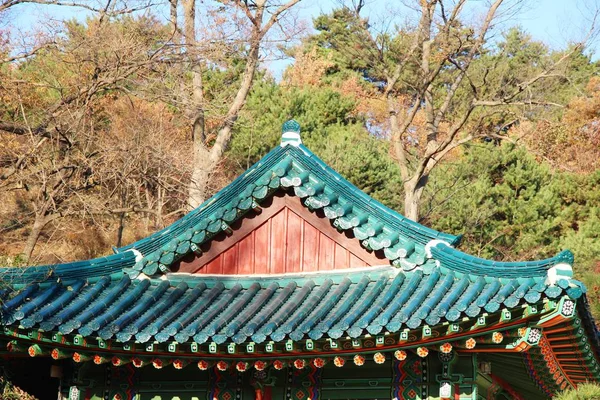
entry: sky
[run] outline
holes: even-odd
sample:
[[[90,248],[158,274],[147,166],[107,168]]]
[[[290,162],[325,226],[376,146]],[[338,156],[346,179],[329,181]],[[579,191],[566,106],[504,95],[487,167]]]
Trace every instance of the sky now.
[[[592,8],[600,6],[600,0],[525,0],[522,7],[502,24],[502,28],[519,25],[532,36],[535,40],[542,41],[550,47],[556,49],[565,47],[569,42],[580,41],[585,35],[590,26],[593,13]],[[10,24],[22,30],[27,31],[36,27],[39,22],[54,19],[59,20],[69,18],[84,19],[86,14],[80,10],[66,7],[52,6],[44,6],[25,4],[13,10],[10,16],[12,20]],[[310,21],[320,13],[327,12],[339,5],[341,0],[302,0],[298,12],[301,19],[305,20],[308,26],[312,26]],[[388,17],[390,7],[404,3],[417,0],[367,0],[365,11],[373,19],[381,20]],[[269,61],[266,66],[276,78],[280,78],[283,71],[291,60]],[[600,59],[600,43],[596,40],[591,40],[588,49],[594,60]],[[478,5],[486,5],[488,0],[475,0],[471,3]],[[512,0],[512,2],[519,2],[522,0]]]

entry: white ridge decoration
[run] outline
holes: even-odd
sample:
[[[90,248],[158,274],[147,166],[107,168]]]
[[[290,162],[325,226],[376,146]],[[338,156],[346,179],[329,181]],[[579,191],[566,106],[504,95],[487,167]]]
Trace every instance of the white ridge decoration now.
[[[437,239],[436,239],[429,241],[425,246],[425,251],[426,257],[430,259],[434,257],[433,256],[431,252],[431,248],[436,246],[439,244],[443,244],[449,247],[452,247],[449,243],[443,240]]]
[[[142,253],[138,250],[133,248],[128,250],[129,251],[133,252],[135,256],[135,261],[136,263],[142,261],[142,260],[144,257]]]
[[[573,277],[573,270],[571,265],[566,263],[559,263],[548,269],[547,275],[546,284],[554,286],[558,280],[563,279],[569,279]]]

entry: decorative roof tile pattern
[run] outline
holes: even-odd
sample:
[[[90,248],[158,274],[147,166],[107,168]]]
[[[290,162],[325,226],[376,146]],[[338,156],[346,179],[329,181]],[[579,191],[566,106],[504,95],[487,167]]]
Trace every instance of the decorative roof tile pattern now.
[[[98,336],[104,340],[115,339],[120,342],[136,341],[216,343],[232,342],[237,343],[311,339],[351,337],[417,328],[423,325],[433,326],[445,322],[451,322],[525,304],[536,304],[543,298],[553,299],[566,295],[577,299],[583,292],[570,290],[582,285],[572,279],[567,288],[546,285],[545,278],[494,279],[487,281],[482,277],[446,273],[436,267],[428,274],[420,270],[404,272],[392,267],[377,267],[369,270],[337,272],[325,275],[315,274],[254,279],[200,277],[186,274],[169,274],[166,279],[132,279],[126,274],[115,280],[104,277],[93,282],[75,281],[32,284],[11,298],[5,299],[2,309],[2,324],[85,336]]]

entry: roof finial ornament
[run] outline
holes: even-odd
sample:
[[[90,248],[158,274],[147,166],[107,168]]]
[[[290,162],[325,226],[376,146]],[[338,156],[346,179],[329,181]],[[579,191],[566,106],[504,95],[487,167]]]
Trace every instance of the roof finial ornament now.
[[[292,119],[285,122],[282,127],[281,147],[288,145],[297,147],[302,143],[300,135],[300,124]]]

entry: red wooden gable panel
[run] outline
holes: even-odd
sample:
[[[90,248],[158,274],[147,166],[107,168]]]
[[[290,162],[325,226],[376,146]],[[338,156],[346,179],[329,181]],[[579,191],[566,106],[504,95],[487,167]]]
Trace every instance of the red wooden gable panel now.
[[[318,271],[387,264],[382,254],[370,252],[360,246],[358,240],[337,231],[325,217],[311,212],[300,204],[300,200],[294,197],[280,197],[276,196],[260,214],[255,214],[241,220],[234,228],[234,233],[230,236],[222,234],[203,247],[204,254],[182,261],[178,267],[179,272],[190,272],[202,274],[271,274]]]

